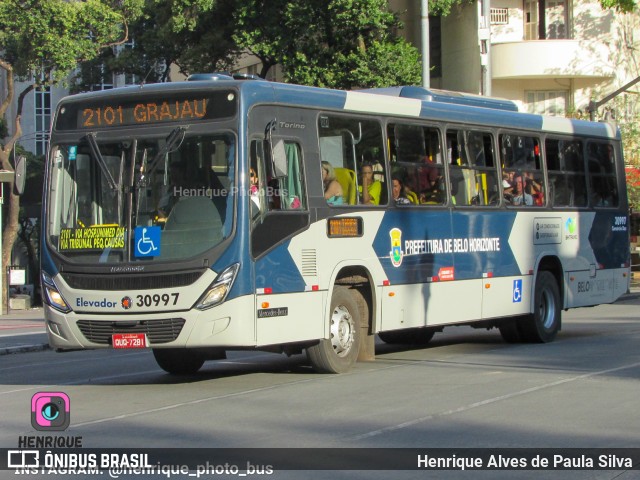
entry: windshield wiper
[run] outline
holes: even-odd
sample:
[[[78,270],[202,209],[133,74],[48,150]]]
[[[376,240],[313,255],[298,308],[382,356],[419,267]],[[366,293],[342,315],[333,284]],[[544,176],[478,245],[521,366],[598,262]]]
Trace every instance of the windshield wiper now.
[[[165,144],[158,152],[150,163],[150,165],[147,171],[138,181],[137,186],[138,188],[141,182],[145,177],[149,177],[154,171],[162,158],[168,153],[169,153],[178,141],[182,141],[188,127],[186,126],[179,126],[172,131],[166,139]]]
[[[104,158],[103,158],[96,140],[96,133],[93,132],[86,135],[87,141],[90,147],[92,153],[97,162],[101,169],[109,185],[112,190],[117,190],[118,186],[115,181],[105,162]]]

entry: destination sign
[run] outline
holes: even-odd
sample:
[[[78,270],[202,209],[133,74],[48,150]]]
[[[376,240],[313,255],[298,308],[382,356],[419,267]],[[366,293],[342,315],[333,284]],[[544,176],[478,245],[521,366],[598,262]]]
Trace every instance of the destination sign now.
[[[202,93],[192,92],[154,97],[111,97],[98,100],[81,101],[61,104],[56,121],[56,130],[97,129],[136,125],[142,125],[175,122],[188,123],[217,119],[229,118],[234,116],[237,108],[237,94],[230,90]]]
[[[62,228],[60,234],[58,247],[59,251],[101,251],[107,248],[114,249],[123,249],[125,245],[125,227],[115,226],[95,226],[86,228]]]

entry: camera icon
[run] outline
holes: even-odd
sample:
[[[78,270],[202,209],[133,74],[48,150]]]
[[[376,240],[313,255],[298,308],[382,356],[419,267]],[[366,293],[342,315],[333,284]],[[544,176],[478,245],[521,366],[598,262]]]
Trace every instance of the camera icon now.
[[[31,402],[31,421],[33,428],[39,431],[62,431],[67,429],[70,423],[70,400],[68,395],[62,392],[39,392],[33,395]]]

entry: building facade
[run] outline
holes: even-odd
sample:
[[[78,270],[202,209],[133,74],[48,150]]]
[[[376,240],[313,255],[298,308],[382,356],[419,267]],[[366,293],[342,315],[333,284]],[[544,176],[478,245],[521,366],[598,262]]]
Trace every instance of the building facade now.
[[[638,14],[625,14],[603,9],[598,0],[490,0],[490,21],[482,21],[482,1],[456,6],[448,16],[436,21],[436,29],[440,37],[439,45],[431,43],[432,62],[431,87],[481,94],[481,69],[483,60],[488,63],[491,95],[515,100],[522,111],[559,115],[575,112],[585,112],[590,100],[598,100],[640,76],[640,18]],[[390,5],[401,14],[406,26],[405,35],[416,46],[420,45],[420,3],[413,0],[391,0]],[[637,95],[626,95],[606,107],[615,106],[619,118],[637,112]],[[484,59],[481,53],[481,40],[488,32],[490,47]],[[431,39],[435,34],[431,26]]]
[[[471,93],[482,93],[483,65],[488,66],[489,91],[492,95],[516,101],[521,111],[558,115],[585,113],[590,100],[602,98],[640,75],[640,15],[619,13],[612,10],[603,10],[598,0],[490,0],[490,19],[485,20],[482,14],[482,0],[455,6],[447,17],[430,17],[431,87]],[[44,153],[52,112],[59,99],[68,92],[62,88],[51,88],[32,92],[26,97],[23,109],[22,124],[24,135],[20,142],[23,147],[37,154]],[[419,49],[421,44],[420,2],[416,0],[389,0],[390,8],[399,13],[405,27],[400,33]],[[625,94],[608,104],[604,108],[615,108],[619,121],[638,116],[640,95]],[[244,55],[238,60],[237,71],[245,73],[259,73],[259,60],[249,55]],[[131,84],[123,74],[95,88],[106,89]],[[269,80],[279,80],[283,77],[278,69],[271,69]],[[16,100],[6,115],[8,119],[15,118],[16,104]],[[489,47],[485,53],[481,53],[482,38],[488,39]],[[25,85],[16,82],[16,96]],[[0,73],[0,89],[5,86]]]

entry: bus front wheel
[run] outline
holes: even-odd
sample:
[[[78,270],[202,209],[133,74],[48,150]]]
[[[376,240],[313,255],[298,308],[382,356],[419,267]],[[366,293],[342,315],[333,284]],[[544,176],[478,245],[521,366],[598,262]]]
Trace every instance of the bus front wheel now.
[[[180,375],[191,374],[195,373],[201,368],[204,363],[204,358],[187,349],[153,349],[154,356],[157,363],[162,369],[171,374]]]
[[[353,365],[357,359],[361,341],[361,332],[360,327],[362,320],[362,313],[359,307],[361,294],[357,289],[344,286],[336,286],[332,293],[329,323],[330,338],[321,340],[317,344],[307,348],[307,354],[310,362],[316,371],[322,373],[346,373]]]
[[[561,302],[558,284],[553,274],[548,271],[539,271],[536,278],[534,294],[534,312],[521,321],[520,328],[523,340],[528,342],[541,343],[551,342],[555,337],[561,326]]]

